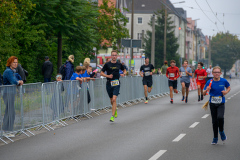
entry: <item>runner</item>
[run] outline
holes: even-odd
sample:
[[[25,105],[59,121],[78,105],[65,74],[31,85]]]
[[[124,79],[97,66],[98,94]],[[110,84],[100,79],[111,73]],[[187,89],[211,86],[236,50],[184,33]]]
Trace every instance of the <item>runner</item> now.
[[[231,90],[229,82],[225,79],[220,77],[221,73],[221,68],[217,66],[213,68],[213,75],[214,77],[212,82],[211,87],[209,86],[210,80],[206,83],[203,94],[206,95],[207,92],[210,91],[210,98],[209,103],[210,101],[210,107],[212,119],[212,124],[214,136],[213,140],[211,144],[214,145],[216,145],[218,141],[218,129],[221,137],[222,142],[223,141],[227,140],[227,138],[224,132],[224,122],[225,102],[225,98],[224,96]],[[226,87],[226,92],[225,90]]]
[[[145,58],[145,64],[141,66],[140,70],[140,74],[142,78],[143,76],[143,80],[142,80],[144,88],[144,92],[146,100],[145,99],[145,104],[149,103],[148,102],[148,97],[147,99],[148,93],[150,93],[152,89],[153,80],[152,82],[152,76],[155,71],[155,69],[153,65],[151,64],[149,64],[149,58]]]
[[[203,64],[204,63],[200,62],[199,61],[198,66],[193,75],[192,81],[194,82],[195,75],[197,75],[197,79],[196,80],[198,88],[198,101],[203,100],[203,89],[205,85],[206,82],[205,79],[207,77],[207,73],[206,72],[204,68],[203,70]],[[200,96],[200,92],[201,94],[201,99]]]
[[[186,104],[188,101],[188,97],[190,82],[190,76],[192,76],[192,69],[188,67],[188,62],[186,59],[183,64],[183,68],[182,66],[179,71],[180,73],[180,79],[182,87],[182,97],[183,95],[182,101],[186,100],[185,101]],[[186,90],[186,98],[185,95],[185,88]]]
[[[119,79],[120,77],[119,72],[120,68],[123,72],[123,76],[127,75],[126,74],[126,71],[121,63],[117,62],[117,55],[118,55],[117,51],[113,50],[111,53],[111,56],[112,60],[106,63],[102,69],[101,74],[101,76],[103,76],[107,78],[106,88],[112,105],[112,115],[110,119],[111,122],[114,122],[114,118],[118,118],[116,117],[118,116],[116,108],[117,106],[116,100],[120,90],[120,83]],[[106,70],[107,74],[104,73]]]
[[[168,81],[170,92],[170,99],[171,97],[170,103],[174,104],[173,103],[173,89],[175,93],[178,93],[177,88],[177,77],[178,79],[180,75],[179,74],[179,68],[175,66],[175,62],[176,64],[175,60],[171,60],[171,64],[170,64],[171,66],[167,68],[166,75],[166,76],[169,80]]]
[[[207,81],[213,78],[212,69],[213,71],[212,65],[209,65],[209,67],[206,72],[207,72],[207,76],[206,81]]]

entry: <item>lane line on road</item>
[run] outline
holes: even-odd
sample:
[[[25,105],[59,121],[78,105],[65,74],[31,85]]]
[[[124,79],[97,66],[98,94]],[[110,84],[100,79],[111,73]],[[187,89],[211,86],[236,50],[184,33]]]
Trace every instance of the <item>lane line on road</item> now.
[[[173,140],[173,142],[177,142],[181,140],[186,134],[182,133],[184,134],[181,134]]]
[[[227,98],[230,100],[231,98],[232,97]]]
[[[196,122],[192,124],[189,128],[194,128],[201,122]]]
[[[201,118],[206,118],[211,114],[206,114]]]
[[[167,150],[161,150],[158,152],[153,156],[148,160],[156,160],[164,154]]]

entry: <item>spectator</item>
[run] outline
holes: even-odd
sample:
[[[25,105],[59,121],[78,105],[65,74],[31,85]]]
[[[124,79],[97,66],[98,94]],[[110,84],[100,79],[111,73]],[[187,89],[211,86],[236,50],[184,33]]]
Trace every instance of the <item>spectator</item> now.
[[[158,68],[157,74],[159,75],[163,74],[161,72],[161,70],[162,69]]]
[[[53,121],[57,119],[56,118],[58,115],[58,111],[59,113],[59,114],[64,113],[64,106],[63,99],[61,93],[64,92],[64,87],[63,83],[58,83],[56,89],[57,87],[57,92],[54,92],[50,103],[50,107],[53,111],[52,115],[53,119]],[[62,76],[59,72],[56,76],[56,82],[62,82]],[[58,95],[59,105],[59,111],[56,104],[57,97]],[[58,94],[56,93],[59,92]]]
[[[3,83],[2,80],[2,76],[0,72],[0,87]]]
[[[104,63],[110,62],[112,60],[110,58],[106,58],[106,62]]]
[[[20,65],[22,64],[18,64],[17,68],[16,69],[16,73],[18,73],[21,77],[21,78],[25,84],[26,82],[26,77],[28,76],[28,72]]]
[[[126,66],[124,61],[122,61],[122,66],[123,64],[124,70],[125,68],[127,72],[128,71],[128,67]]]
[[[46,83],[47,82],[51,82],[51,78],[53,71],[53,66],[51,62],[49,61],[49,57],[47,56],[45,56],[45,62],[43,64],[42,69],[42,73],[44,77],[44,82]]]
[[[161,69],[161,72],[164,76],[166,73],[166,71],[168,67],[168,61],[164,61],[164,64]]]
[[[87,82],[91,80],[96,80],[93,78],[91,78],[92,68],[92,66],[88,66],[84,74],[82,74],[82,76],[86,81],[87,79]]]
[[[73,73],[71,78],[69,79],[72,80],[79,80],[81,83],[83,80],[81,73],[82,74],[83,67],[81,66],[77,66],[76,69],[75,73]]]
[[[67,63],[66,61],[65,75],[64,80],[70,80],[74,72],[74,64],[73,66],[74,60],[74,55],[70,55],[68,58]]]
[[[3,74],[3,85],[15,85],[15,86],[7,86],[4,88],[3,97],[4,102],[6,107],[4,116],[3,120],[3,124],[2,128],[5,132],[8,131],[13,131],[15,116],[15,110],[14,105],[16,92],[16,85],[24,85],[22,80],[17,80],[16,75],[16,74],[14,71],[15,68],[16,70],[18,63],[18,58],[14,56],[11,56],[7,61],[6,67],[7,65],[7,67]],[[5,136],[11,137],[15,137],[15,135],[13,134],[9,134]]]

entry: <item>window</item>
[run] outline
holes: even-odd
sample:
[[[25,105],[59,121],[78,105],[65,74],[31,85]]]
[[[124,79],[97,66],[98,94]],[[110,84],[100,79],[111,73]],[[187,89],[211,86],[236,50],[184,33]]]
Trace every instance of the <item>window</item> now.
[[[142,24],[142,17],[138,17],[138,24]]]
[[[129,23],[129,17],[127,17],[127,23]]]
[[[140,40],[142,39],[142,33],[137,33],[137,39]]]

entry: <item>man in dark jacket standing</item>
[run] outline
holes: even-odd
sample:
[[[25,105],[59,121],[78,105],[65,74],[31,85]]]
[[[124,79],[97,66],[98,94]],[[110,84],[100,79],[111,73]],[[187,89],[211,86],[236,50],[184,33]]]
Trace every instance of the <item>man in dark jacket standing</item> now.
[[[51,76],[53,72],[53,66],[51,62],[50,63],[49,58],[47,55],[45,58],[45,62],[43,64],[42,69],[42,73],[44,77],[44,82],[51,82]]]

